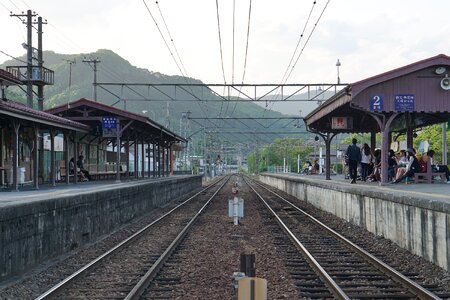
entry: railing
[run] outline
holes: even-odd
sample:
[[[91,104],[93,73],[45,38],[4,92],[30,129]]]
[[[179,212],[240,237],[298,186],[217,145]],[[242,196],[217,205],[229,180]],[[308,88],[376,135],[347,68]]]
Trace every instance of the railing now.
[[[31,82],[36,85],[54,85],[54,72],[51,70],[44,67],[33,66],[31,76]],[[28,79],[28,66],[6,66],[6,70],[18,78],[24,83],[26,83]]]

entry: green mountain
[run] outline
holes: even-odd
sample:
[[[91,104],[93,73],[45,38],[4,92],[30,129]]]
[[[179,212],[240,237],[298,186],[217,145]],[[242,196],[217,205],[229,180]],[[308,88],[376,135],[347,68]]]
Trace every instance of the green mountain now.
[[[223,101],[209,90],[196,87],[184,90],[178,86],[178,90],[172,86],[153,88],[138,86],[129,87],[123,86],[106,86],[97,88],[97,98],[100,102],[141,114],[145,111],[150,118],[176,132],[187,136],[203,126],[219,133],[228,130],[240,132],[245,131],[281,131],[287,128],[293,129],[288,120],[281,120],[270,126],[275,120],[242,121],[230,120],[226,121],[220,120],[194,120],[187,123],[186,119],[182,119],[182,112],[191,111],[191,117],[215,117],[219,116],[248,117],[284,117],[280,112],[266,111],[262,107],[250,102],[240,102],[235,106],[235,102],[228,103]],[[134,66],[111,50],[101,49],[94,53],[66,55],[48,51],[44,52],[44,66],[56,72],[54,85],[45,87],[45,109],[82,98],[93,99],[93,88],[92,84],[94,75],[93,66],[83,62],[84,59],[97,58],[101,61],[97,66],[97,82],[123,83],[149,83],[182,84],[190,83],[203,84],[200,80],[178,76],[170,76]],[[9,88],[11,98],[15,99],[24,100],[23,92],[18,89]],[[194,100],[197,98],[204,99],[213,99],[206,101],[171,101],[170,98]],[[0,68],[10,65],[17,65],[16,61],[6,61]],[[153,101],[142,101],[143,97]],[[209,93],[208,97],[204,97],[204,92]],[[71,66],[68,61],[76,61]],[[223,139],[236,139],[229,136]],[[248,136],[241,139],[248,140]],[[282,137],[278,135],[273,138]],[[122,99],[131,99],[126,101]]]

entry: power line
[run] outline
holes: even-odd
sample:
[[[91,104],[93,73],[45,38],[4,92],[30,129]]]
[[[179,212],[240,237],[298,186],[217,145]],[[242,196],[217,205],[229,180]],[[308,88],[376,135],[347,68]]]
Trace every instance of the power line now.
[[[251,12],[252,4],[252,0],[250,0],[249,3],[249,11],[248,18],[247,33],[246,46],[244,63],[243,74],[241,83],[243,84],[245,79],[247,62],[248,52],[249,40],[250,28]],[[236,102],[230,115],[231,117],[234,113],[238,102]],[[239,97],[241,93],[242,87],[241,88],[238,95],[238,97]]]
[[[223,57],[222,44],[220,26],[219,9],[219,7],[218,0],[216,0],[217,21],[218,28],[218,32],[220,51],[220,56],[221,60],[222,72],[224,83],[225,84],[226,84],[226,80],[224,68],[224,62]]]
[[[286,83],[292,73],[292,72],[300,58],[302,54],[310,39],[316,28],[328,5],[330,1],[331,0],[328,0],[322,11],[312,29],[306,41],[297,58],[291,69],[291,70],[286,78],[284,83]]]
[[[178,58],[183,69],[186,75],[187,76],[188,76],[188,72],[187,72],[185,67],[180,56],[176,46],[169,29],[166,22],[159,5],[158,1],[155,1],[157,5],[159,12],[164,24],[168,34],[173,46]]]
[[[314,0],[310,12],[306,21],[304,25],[301,33],[298,40],[297,44],[293,53],[291,57],[288,65],[285,71],[281,80],[281,83],[285,83],[284,80],[288,72],[296,53],[297,53],[298,48],[306,30],[308,24],[313,11],[316,3],[316,1]]]
[[[1,53],[13,59],[23,63],[27,64],[27,62],[20,59],[9,54],[4,52],[5,51],[0,50]]]

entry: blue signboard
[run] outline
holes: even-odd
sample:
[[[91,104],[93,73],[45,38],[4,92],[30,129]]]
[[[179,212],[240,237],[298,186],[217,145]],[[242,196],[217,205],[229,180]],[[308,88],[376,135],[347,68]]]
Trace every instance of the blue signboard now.
[[[102,128],[105,129],[113,129],[117,128],[117,118],[115,117],[102,117]]]
[[[384,109],[384,100],[382,95],[375,95],[370,98],[370,110],[377,111],[383,111]]]
[[[394,99],[395,101],[395,110],[398,111],[414,111],[415,109],[415,95],[413,94],[397,94]]]

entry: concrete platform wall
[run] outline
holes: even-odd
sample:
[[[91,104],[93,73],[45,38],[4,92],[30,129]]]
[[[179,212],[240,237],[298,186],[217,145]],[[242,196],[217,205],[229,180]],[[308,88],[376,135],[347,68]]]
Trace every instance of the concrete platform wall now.
[[[153,208],[158,207],[187,195],[193,191],[200,188],[202,180],[201,176],[192,176],[148,181],[134,182],[118,188],[113,187],[106,190],[90,193],[84,193],[80,188],[80,194],[75,196],[57,197],[47,200],[31,201],[25,205],[10,206],[0,209],[0,281],[14,275],[19,274],[37,264],[93,241],[101,236],[109,233],[135,218],[150,212]]]
[[[262,174],[259,179],[263,182],[286,192],[299,199],[310,203],[320,209],[331,213],[354,224],[360,226],[377,235],[391,240],[400,246],[421,257],[440,266],[450,271],[450,204],[445,200],[427,200],[400,193],[394,193],[386,189],[360,186],[321,180],[316,181],[292,176],[273,174]]]

